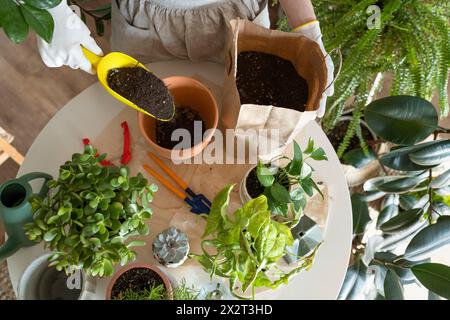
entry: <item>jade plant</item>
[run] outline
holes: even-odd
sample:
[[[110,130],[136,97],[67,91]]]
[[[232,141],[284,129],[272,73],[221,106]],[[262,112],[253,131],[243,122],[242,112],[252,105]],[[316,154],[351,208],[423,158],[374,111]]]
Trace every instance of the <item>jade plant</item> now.
[[[72,158],[60,167],[58,178],[48,182],[49,191],[48,195],[42,198],[37,195],[31,196],[30,201],[32,206],[34,221],[25,226],[27,236],[32,240],[44,243],[53,253],[49,259],[51,266],[55,266],[59,270],[65,270],[69,272],[71,268],[82,268],[88,275],[97,276],[109,276],[113,274],[114,266],[119,263],[123,265],[135,259],[136,253],[132,250],[132,246],[145,245],[142,241],[127,241],[131,236],[146,235],[149,231],[147,221],[152,215],[152,211],[149,205],[157,188],[156,184],[149,185],[141,173],[131,177],[127,167],[101,166],[100,163],[106,158],[105,154],[98,156],[96,150],[91,146],[87,144],[83,154],[75,153]]]
[[[450,5],[449,1],[432,0],[428,1],[418,0],[351,0],[347,1],[337,0],[314,0],[315,11],[323,32],[323,41],[326,48],[336,59],[335,63],[339,64],[339,50],[343,58],[342,68],[334,83],[335,91],[333,96],[328,98],[327,112],[323,122],[325,129],[329,130],[337,124],[346,106],[354,108],[350,125],[338,151],[339,158],[343,156],[352,137],[357,136],[365,153],[370,151],[360,131],[360,120],[364,115],[365,106],[381,89],[390,90],[390,95],[414,95],[429,100],[437,92],[438,104],[442,116],[446,116],[449,110],[448,95],[448,82],[450,66],[450,27],[448,18],[450,14]],[[384,82],[383,78],[392,77],[392,82]]]
[[[207,224],[203,235],[202,246],[203,255],[190,255],[196,259],[211,276],[215,275],[229,279],[230,290],[233,295],[239,298],[245,298],[243,295],[249,287],[253,298],[255,293],[255,288],[260,287],[276,288],[282,284],[287,284],[290,277],[299,272],[308,268],[312,263],[315,252],[308,256],[301,259],[297,265],[286,272],[280,269],[277,263],[287,252],[286,247],[292,245],[294,241],[290,228],[284,224],[272,220],[266,197],[263,195],[251,200],[238,209],[232,214],[228,214],[228,206],[233,185],[228,185],[217,194],[212,204],[210,213],[207,218]]]
[[[312,177],[313,168],[305,161],[310,158],[318,161],[327,160],[327,156],[322,148],[316,148],[313,141],[310,137],[307,147],[303,152],[297,142],[294,141],[294,154],[292,159],[285,156],[281,156],[273,159],[270,163],[264,163],[260,161],[257,166],[256,174],[259,181],[264,188],[264,195],[266,196],[270,211],[274,214],[280,215],[285,218],[292,212],[292,227],[298,222],[307,202],[307,197],[312,197],[315,190],[323,196],[321,191]],[[285,165],[276,165],[275,161],[287,161]]]
[[[349,268],[340,295],[340,299],[353,299],[361,297],[383,299],[404,299],[403,286],[412,283],[419,283],[429,290],[431,298],[441,297],[450,299],[450,266],[431,262],[433,252],[445,245],[450,244],[450,171],[448,167],[450,159],[450,139],[438,139],[441,133],[448,133],[449,129],[438,127],[438,113],[431,103],[418,97],[408,96],[393,96],[374,101],[366,107],[366,119],[369,126],[378,136],[394,145],[390,152],[380,155],[378,160],[382,169],[380,176],[369,180],[364,184],[364,193],[352,194],[353,228],[354,237],[352,255],[352,264]],[[370,216],[368,203],[378,210],[378,214]]]

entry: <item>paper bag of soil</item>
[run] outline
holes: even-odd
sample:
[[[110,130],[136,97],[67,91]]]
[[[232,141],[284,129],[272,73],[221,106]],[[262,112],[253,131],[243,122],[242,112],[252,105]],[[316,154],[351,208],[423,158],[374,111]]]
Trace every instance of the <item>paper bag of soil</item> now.
[[[224,129],[241,129],[245,132],[236,131],[237,140],[246,138],[245,129],[275,129],[279,132],[272,136],[271,147],[262,154],[260,149],[258,157],[269,159],[274,156],[279,155],[308,122],[315,119],[322,93],[326,89],[327,71],[323,53],[318,45],[313,41],[301,35],[267,29],[249,22],[248,20],[230,20],[228,31],[225,62],[226,72],[223,90],[222,125]],[[301,77],[294,83],[282,80],[292,78],[288,76],[283,77],[282,72],[287,73],[284,67],[280,68],[272,67],[273,71],[265,75],[267,83],[274,86],[278,86],[278,92],[283,92],[285,97],[278,97],[279,105],[266,103],[272,98],[262,97],[261,88],[249,93],[254,95],[253,99],[242,96],[242,102],[239,89],[243,95],[250,94],[244,92],[237,86],[238,60],[241,64],[248,62],[248,57],[239,54],[255,54],[255,52],[276,56],[280,58],[276,63],[291,63],[296,72]],[[248,79],[238,79],[241,84],[246,82],[247,87],[258,89],[258,86],[269,86],[253,76]],[[292,98],[300,100],[294,105],[281,105],[284,104],[292,104]],[[306,81],[308,87],[301,87],[301,81]],[[299,96],[303,92],[305,96],[303,101]],[[251,74],[251,70],[247,70],[246,74]],[[254,99],[259,96],[263,98]]]

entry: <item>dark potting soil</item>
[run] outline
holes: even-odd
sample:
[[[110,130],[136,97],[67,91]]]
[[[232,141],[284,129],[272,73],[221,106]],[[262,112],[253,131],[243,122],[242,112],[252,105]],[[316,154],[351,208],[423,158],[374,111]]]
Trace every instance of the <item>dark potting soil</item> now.
[[[252,170],[251,170],[246,180],[246,185],[247,191],[251,198],[256,198],[262,194],[263,194],[265,187],[259,182],[256,171],[256,167]]]
[[[134,292],[141,292],[152,287],[156,287],[164,283],[160,276],[152,270],[145,268],[134,268],[127,271],[120,276],[116,281],[112,288],[111,295],[111,299],[115,300],[116,299],[120,298],[121,295],[130,290]]]
[[[152,73],[140,67],[125,67],[123,68],[117,68],[109,70],[107,80],[109,87],[119,94],[154,116],[159,119],[168,119],[172,118],[174,110],[174,105],[173,98],[162,80],[157,77]]]
[[[237,69],[236,82],[242,104],[272,105],[274,106],[292,109],[299,111],[305,111],[305,107],[308,99],[308,85],[306,80],[299,75],[291,62],[277,56],[259,52],[248,51],[239,53],[237,61]]]
[[[180,106],[175,108],[175,115],[171,120],[167,121],[157,121],[156,126],[156,141],[158,145],[164,148],[168,149],[172,149],[181,142],[179,141],[172,141],[172,134],[174,130],[179,129],[184,129],[188,130],[190,137],[190,148],[202,142],[204,133],[206,129],[203,121],[198,112],[194,110],[187,106]],[[201,122],[201,137],[197,132],[197,136],[195,133],[195,125],[199,126],[198,122]]]
[[[331,131],[327,133],[327,135],[335,151],[337,151],[344,138],[348,128],[350,121],[340,121]],[[346,151],[350,151],[360,147],[360,139],[356,135],[351,138],[350,143]],[[365,141],[370,141],[374,139],[368,128],[362,125],[361,128],[363,137]]]

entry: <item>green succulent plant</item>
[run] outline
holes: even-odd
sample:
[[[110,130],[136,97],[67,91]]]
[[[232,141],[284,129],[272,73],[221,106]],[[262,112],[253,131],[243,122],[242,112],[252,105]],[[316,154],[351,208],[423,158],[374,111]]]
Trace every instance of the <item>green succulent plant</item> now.
[[[149,185],[141,173],[130,177],[128,167],[101,166],[100,163],[107,155],[97,156],[97,151],[91,146],[87,144],[83,154],[74,153],[71,160],[62,165],[59,170],[59,178],[48,182],[49,192],[47,196],[43,198],[37,195],[33,196],[29,200],[32,206],[34,222],[30,223],[25,226],[26,233],[30,240],[44,243],[53,253],[49,259],[51,266],[55,266],[59,270],[69,271],[70,267],[81,268],[89,275],[96,276],[111,276],[115,265],[119,262],[123,265],[135,259],[136,253],[132,250],[132,246],[145,245],[142,241],[131,241],[127,243],[127,239],[133,236],[148,234],[149,230],[146,222],[152,215],[152,211],[149,205],[157,189],[157,185]]]
[[[229,279],[230,290],[237,298],[244,298],[237,292],[238,284],[243,293],[250,287],[254,298],[254,291],[256,287],[263,287],[276,288],[280,285],[288,283],[290,277],[299,272],[306,269],[311,265],[315,252],[308,256],[302,258],[298,264],[287,272],[280,269],[276,263],[287,253],[286,247],[292,245],[294,241],[290,228],[283,224],[272,220],[266,197],[263,195],[249,201],[231,215],[227,211],[233,185],[228,185],[217,194],[212,204],[210,213],[207,218],[207,224],[204,232],[202,244],[203,255],[190,255],[198,261],[211,276],[215,275]],[[215,253],[208,252],[207,247]]]
[[[383,299],[403,299],[403,288],[405,284],[420,283],[431,292],[431,297],[439,296],[450,300],[450,267],[442,264],[429,262],[433,252],[445,245],[450,244],[450,209],[448,199],[450,195],[450,170],[439,169],[439,166],[450,161],[450,139],[437,139],[440,133],[448,133],[449,129],[438,127],[438,113],[431,103],[421,98],[410,96],[393,96],[374,101],[366,107],[366,120],[368,125],[378,136],[395,145],[390,152],[380,155],[378,161],[383,169],[381,175],[365,182],[363,194],[356,193],[352,195],[353,227],[354,237],[352,255],[354,263],[349,267],[339,299],[354,299],[361,295],[368,282],[372,291],[370,298]],[[381,201],[378,214],[373,222],[369,215],[368,202]],[[371,283],[368,268],[377,269],[375,280]],[[429,135],[434,136],[434,140],[423,142]]]
[[[264,188],[264,195],[266,196],[270,211],[274,214],[280,215],[286,218],[291,211],[292,226],[297,224],[306,205],[307,201],[307,197],[312,197],[315,190],[323,196],[318,186],[312,178],[313,168],[304,161],[310,158],[318,161],[327,160],[327,156],[322,148],[315,148],[313,139],[309,139],[307,147],[303,152],[297,142],[294,140],[294,155],[292,159],[284,156],[275,158],[269,163],[258,162],[256,171],[258,180]],[[286,165],[280,166],[274,165],[275,161],[281,161],[287,161]]]

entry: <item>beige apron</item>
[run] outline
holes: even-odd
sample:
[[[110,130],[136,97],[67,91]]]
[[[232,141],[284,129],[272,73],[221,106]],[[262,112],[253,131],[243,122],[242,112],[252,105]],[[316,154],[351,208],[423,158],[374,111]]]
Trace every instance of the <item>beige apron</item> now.
[[[113,51],[120,51],[130,55],[145,63],[156,61],[179,59],[188,59],[194,61],[212,61],[222,63],[224,59],[225,38],[227,27],[226,21],[236,18],[247,19],[266,27],[270,25],[267,0],[112,0],[112,30],[111,47]]]

